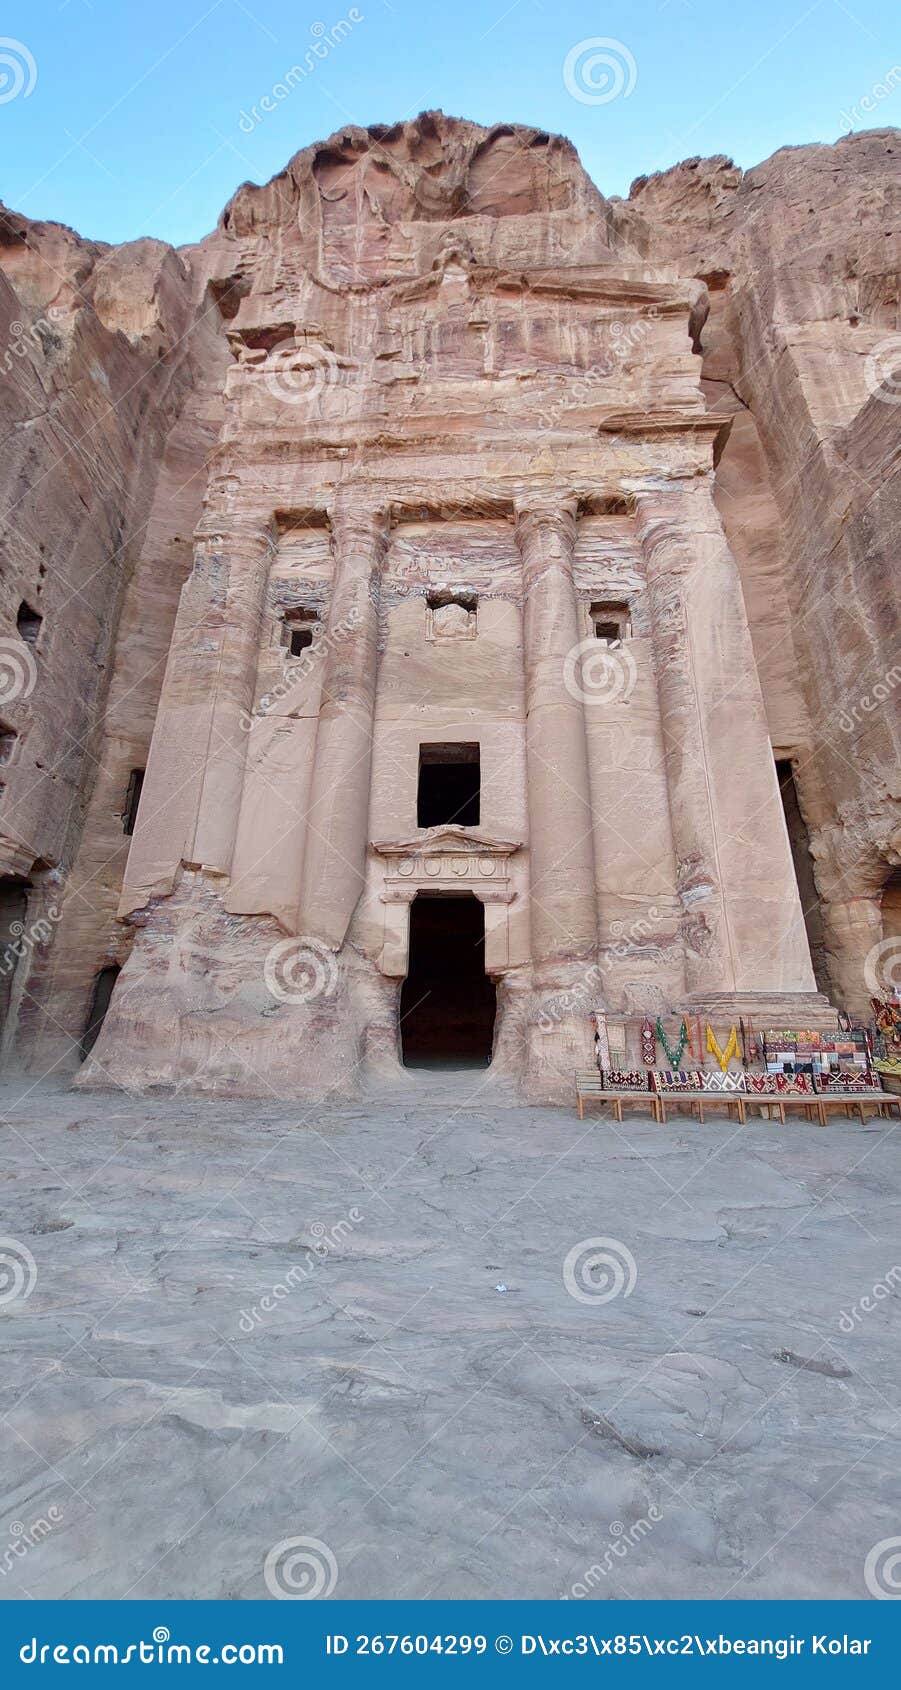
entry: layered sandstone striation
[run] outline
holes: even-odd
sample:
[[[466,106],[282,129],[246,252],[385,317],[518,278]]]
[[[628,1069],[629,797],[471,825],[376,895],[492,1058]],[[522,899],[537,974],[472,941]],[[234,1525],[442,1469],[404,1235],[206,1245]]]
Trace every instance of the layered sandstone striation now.
[[[693,1008],[812,1025],[837,1006],[865,1013],[875,952],[895,936],[899,834],[898,653],[892,538],[899,488],[898,133],[886,130],[780,153],[745,175],[724,159],[694,160],[634,185],[629,201],[604,200],[564,140],[512,125],[490,129],[428,113],[410,124],[343,131],[297,155],[269,185],[241,187],[211,237],[179,254],[152,240],[113,250],[7,213],[0,226],[0,297],[7,346],[2,572],[5,658],[25,679],[1,707],[8,750],[0,824],[7,922],[57,909],[9,980],[5,1045],[10,1061],[73,1067],[103,972],[123,968],[85,1080],[310,1097],[400,1077],[398,1017],[416,895],[465,890],[483,905],[485,969],[497,992],[494,1069],[538,1096],[554,1096],[589,1050],[591,1010],[627,1017]],[[447,748],[481,762],[481,815],[455,832],[417,824],[417,775]],[[122,832],[130,781],[147,769],[135,836]],[[615,626],[617,647],[598,646],[596,628]]]

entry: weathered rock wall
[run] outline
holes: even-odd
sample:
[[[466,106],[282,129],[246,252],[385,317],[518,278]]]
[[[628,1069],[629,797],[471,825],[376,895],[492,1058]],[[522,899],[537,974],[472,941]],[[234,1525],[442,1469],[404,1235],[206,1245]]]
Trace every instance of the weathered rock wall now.
[[[174,611],[158,613],[155,601],[170,598],[188,564],[201,489],[195,486],[192,508],[178,512],[184,534],[179,564],[174,547],[156,557],[142,606],[135,571],[148,537],[154,493],[166,443],[184,405],[202,392],[192,279],[182,259],[162,242],[139,241],[115,250],[82,241],[69,230],[4,213],[0,227],[0,335],[5,446],[0,474],[0,718],[16,738],[8,743],[0,817],[0,890],[14,897],[25,882],[24,956],[16,971],[3,1040],[8,1058],[42,1066],[75,1061],[97,968],[129,942],[113,915],[128,842],[121,831],[129,767],[142,765],[140,741],[150,742],[156,701]],[[126,675],[126,722],[108,714],[114,675]],[[120,769],[111,766],[115,743],[120,745]],[[130,594],[131,616],[119,627]]]
[[[701,339],[707,393],[716,410],[737,418],[716,479],[721,515],[740,566],[774,743],[780,754],[791,757],[814,860],[834,1000],[863,1015],[874,983],[864,980],[865,960],[882,940],[882,892],[901,860],[901,732],[897,526],[901,482],[901,304],[901,137],[895,129],[851,135],[835,145],[785,149],[744,175],[724,159],[694,160],[634,185],[629,202],[616,204],[614,219],[649,257],[672,260],[710,285],[712,309]]]

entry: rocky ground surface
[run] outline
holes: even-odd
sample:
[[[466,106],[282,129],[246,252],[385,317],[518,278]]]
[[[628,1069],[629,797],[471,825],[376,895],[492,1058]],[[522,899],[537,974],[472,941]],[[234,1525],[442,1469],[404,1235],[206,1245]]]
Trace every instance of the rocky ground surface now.
[[[900,1272],[901,1126],[885,1122],[775,1125],[584,1121],[564,1110],[513,1107],[477,1074],[459,1080],[432,1074],[402,1097],[312,1110],[172,1097],[86,1096],[5,1081],[0,1097],[3,1217],[0,1597],[262,1598],[298,1580],[335,1597],[867,1597],[863,1564],[874,1545],[901,1532]]]

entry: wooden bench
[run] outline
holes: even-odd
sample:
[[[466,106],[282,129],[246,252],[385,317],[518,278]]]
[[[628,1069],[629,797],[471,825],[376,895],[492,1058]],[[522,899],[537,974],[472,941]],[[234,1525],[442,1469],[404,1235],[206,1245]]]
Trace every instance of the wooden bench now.
[[[730,1120],[735,1116],[742,1126],[745,1122],[744,1101],[744,1092],[734,1088],[706,1087],[701,1084],[696,1086],[683,1083],[675,1083],[672,1077],[668,1083],[666,1075],[671,1071],[653,1070],[651,1077],[654,1090],[660,1101],[662,1120],[666,1121],[666,1106],[682,1108],[687,1106],[693,1117],[704,1123],[706,1109],[713,1113],[725,1113]]]
[[[865,1119],[864,1110],[866,1106],[873,1108],[880,1117],[891,1118],[892,1113],[896,1111],[901,1120],[901,1095],[895,1096],[871,1089],[856,1093],[852,1092],[842,1093],[838,1092],[818,1093],[816,1101],[818,1105],[820,1124],[825,1126],[829,1109],[837,1110],[850,1118],[852,1111],[856,1111],[863,1125]]]
[[[605,1091],[598,1071],[580,1071],[575,1074],[576,1097],[579,1120],[584,1119],[584,1105],[586,1101],[612,1105],[615,1120],[622,1123],[622,1103],[638,1104],[658,1122],[665,1120],[660,1098],[657,1094],[650,1091],[628,1090]]]
[[[807,1121],[819,1121],[820,1125],[825,1125],[825,1121],[818,1107],[819,1099],[814,1095],[766,1093],[746,1093],[743,1100],[746,1108],[757,1108],[767,1112],[768,1118],[773,1118],[771,1111],[783,1126],[785,1122],[785,1109],[802,1110]]]
[[[735,1116],[741,1125],[745,1125],[745,1097],[743,1093],[706,1090],[668,1092],[665,1088],[657,1093],[661,1105],[662,1119],[666,1122],[666,1104],[677,1107],[687,1105],[702,1125],[705,1120],[705,1109],[725,1113],[730,1120]]]

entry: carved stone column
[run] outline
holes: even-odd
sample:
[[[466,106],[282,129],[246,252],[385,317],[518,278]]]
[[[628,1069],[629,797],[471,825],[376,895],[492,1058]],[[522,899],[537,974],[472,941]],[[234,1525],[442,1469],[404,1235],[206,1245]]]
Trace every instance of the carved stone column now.
[[[327,647],[309,807],[298,926],[301,933],[316,936],[336,949],[341,946],[364,883],[367,846],[372,737],[378,661],[377,643],[379,579],[390,527],[385,513],[347,500],[338,504],[330,514],[334,563],[334,574],[326,637]]]
[[[561,1075],[591,1059],[590,1013],[598,988],[592,972],[597,950],[597,910],[588,759],[583,702],[572,679],[573,652],[582,639],[573,580],[576,510],[574,499],[524,499],[516,511],[516,533],[523,564],[527,779],[530,838],[530,908],[533,979],[544,1033],[530,1040],[529,1065],[533,1090],[541,1091],[537,1074],[554,1068]]]
[[[120,913],[129,913],[155,894],[171,891],[182,861],[224,875],[230,872],[243,783],[247,739],[245,725],[254,697],[263,612],[274,547],[271,525],[255,515],[232,511],[207,515],[196,535],[194,568],[182,591],[149,757],[137,827],[129,854]]]
[[[637,494],[637,528],[647,569],[668,786],[689,995],[697,999],[753,994],[815,993],[815,984],[761,691],[738,572],[706,481]]]

